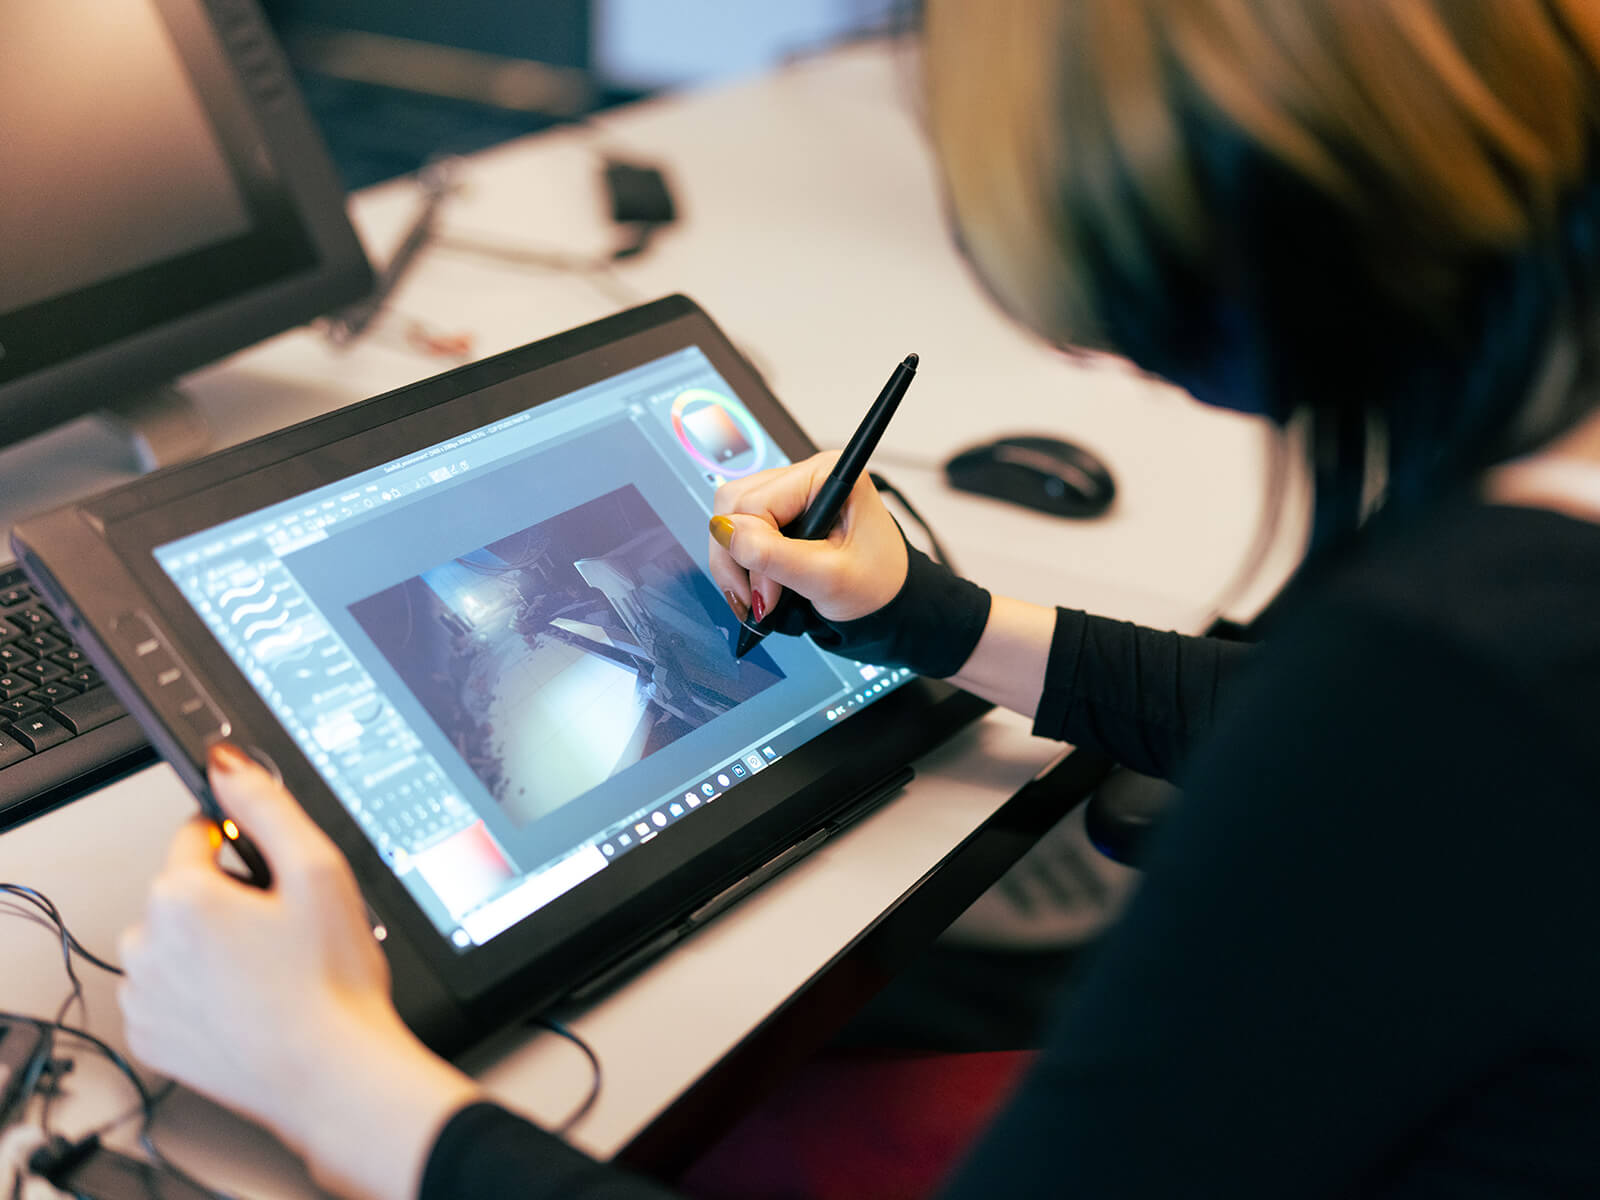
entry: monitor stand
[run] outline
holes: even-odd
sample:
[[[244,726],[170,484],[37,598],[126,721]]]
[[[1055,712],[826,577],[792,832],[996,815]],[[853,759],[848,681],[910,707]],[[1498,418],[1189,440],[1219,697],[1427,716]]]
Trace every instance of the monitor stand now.
[[[146,473],[200,456],[210,448],[212,440],[211,430],[191,400],[174,386],[167,385],[112,402],[94,414],[100,422],[128,444],[141,472]]]

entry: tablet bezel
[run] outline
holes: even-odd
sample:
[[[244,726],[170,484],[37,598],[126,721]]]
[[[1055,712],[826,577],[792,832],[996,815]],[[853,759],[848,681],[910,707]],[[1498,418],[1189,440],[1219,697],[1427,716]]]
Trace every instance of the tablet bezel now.
[[[106,670],[107,676],[192,788],[203,789],[203,741],[138,678],[114,631],[119,617],[142,607],[200,689],[229,717],[235,741],[257,748],[276,763],[288,787],[349,858],[375,916],[387,926],[398,1001],[415,1028],[437,1046],[458,1048],[561,996],[650,940],[765,861],[840,818],[908,762],[984,711],[987,705],[942,683],[915,679],[741,783],[721,802],[661,831],[649,847],[633,851],[482,946],[459,954],[430,921],[152,556],[155,548],[554,399],[696,344],[782,450],[797,461],[815,448],[745,359],[694,302],[676,295],[399,390],[20,525],[16,535],[19,556]]]

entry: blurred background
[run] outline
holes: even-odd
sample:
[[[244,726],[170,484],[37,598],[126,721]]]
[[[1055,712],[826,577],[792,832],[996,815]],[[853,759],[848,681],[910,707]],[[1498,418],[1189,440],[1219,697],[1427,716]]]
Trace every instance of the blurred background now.
[[[355,189],[415,170],[430,156],[468,152],[556,124],[582,120],[588,113],[662,92],[752,74],[891,27],[905,0],[785,0],[780,4],[735,0],[422,0],[265,0],[264,6],[285,45],[347,188]]]

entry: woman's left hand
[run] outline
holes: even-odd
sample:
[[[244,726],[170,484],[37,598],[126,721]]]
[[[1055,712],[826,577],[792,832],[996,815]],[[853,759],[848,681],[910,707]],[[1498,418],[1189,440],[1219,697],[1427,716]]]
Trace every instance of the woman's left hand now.
[[[248,886],[223,871],[216,862],[222,838],[213,823],[196,819],[180,830],[152,890],[144,921],[125,932],[119,949],[126,975],[119,994],[130,1048],[146,1064],[263,1123],[305,1157],[320,1182],[346,1195],[414,1197],[428,1152],[445,1119],[477,1094],[472,1081],[427,1051],[402,1023],[390,1000],[388,966],[371,930],[354,877],[340,853],[281,786],[236,748],[226,743],[213,747],[208,766],[211,786],[223,810],[250,834],[271,865],[275,881],[268,891]]]

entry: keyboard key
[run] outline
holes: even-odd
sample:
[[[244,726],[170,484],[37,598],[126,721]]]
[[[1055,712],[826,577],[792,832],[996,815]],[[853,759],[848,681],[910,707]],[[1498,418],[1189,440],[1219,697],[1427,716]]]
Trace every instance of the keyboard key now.
[[[17,667],[34,660],[34,655],[20,642],[0,644],[0,670],[11,672]]]
[[[67,647],[67,642],[49,632],[39,632],[25,638],[23,643],[38,657],[49,656]]]
[[[44,706],[30,697],[25,695],[6,700],[0,706],[0,712],[4,717],[13,719],[19,716],[26,716],[41,711]]]
[[[0,608],[8,608],[25,603],[33,598],[33,593],[30,587],[23,586],[21,587],[12,587],[0,593]]]
[[[37,686],[36,682],[10,673],[0,674],[0,700],[8,700],[24,694]]]
[[[48,715],[41,713],[12,721],[10,728],[17,738],[36,752],[52,747],[70,739],[73,732]]]
[[[54,618],[48,611],[41,607],[28,607],[10,615],[11,622],[19,628],[27,632],[32,632],[50,627],[55,624]]]
[[[67,677],[67,681],[72,683],[82,690],[86,690],[98,686],[101,682],[101,676],[96,668],[89,666]]]
[[[78,694],[80,690],[65,681],[59,681],[28,693],[28,698],[32,699],[47,707]]]
[[[73,731],[80,734],[124,715],[125,711],[110,690],[103,685],[62,701],[54,706],[53,713]]]
[[[10,735],[3,726],[0,726],[0,769],[31,756],[32,750],[19,739]]]
[[[89,666],[90,662],[85,652],[75,645],[68,645],[63,649],[50,655],[51,659],[69,671],[77,671]]]
[[[47,660],[23,664],[14,668],[11,673],[37,681],[35,686],[51,683],[66,676],[68,672],[56,664]]]

